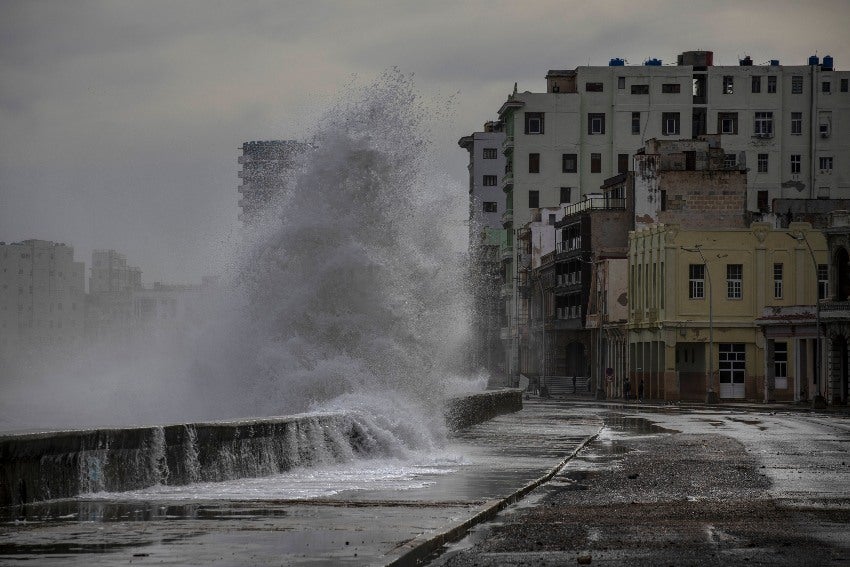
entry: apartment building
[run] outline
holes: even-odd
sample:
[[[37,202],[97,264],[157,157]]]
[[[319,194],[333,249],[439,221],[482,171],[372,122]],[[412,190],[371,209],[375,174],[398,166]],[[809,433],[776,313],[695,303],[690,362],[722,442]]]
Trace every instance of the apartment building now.
[[[37,351],[47,348],[73,348],[83,336],[85,312],[84,263],[75,261],[73,247],[64,244],[41,240],[27,240],[8,244],[0,241],[0,359],[7,360],[14,356],[26,355],[27,351]]]
[[[820,266],[828,264],[825,236],[806,223],[793,223],[787,228],[776,228],[769,223],[755,222],[745,229],[688,229],[677,224],[658,225],[633,232],[629,241],[629,336],[630,380],[633,385],[643,381],[647,398],[671,400],[741,399],[798,400],[801,391],[815,392],[817,334],[814,307],[818,295]],[[782,344],[772,351],[764,348],[765,336]]]
[[[831,57],[811,58],[803,65],[784,66],[774,59],[765,65],[754,65],[751,58],[742,59],[737,66],[714,66],[711,51],[692,51],[681,54],[673,66],[652,58],[641,66],[626,66],[621,59],[612,59],[608,67],[579,67],[573,70],[550,70],[546,77],[546,92],[513,92],[498,111],[507,136],[503,144],[507,172],[501,184],[508,199],[502,225],[508,230],[507,243],[512,246],[514,233],[530,220],[533,208],[567,206],[598,190],[606,178],[629,171],[635,154],[651,139],[670,140],[686,139],[708,134],[720,137],[724,168],[746,172],[746,189],[742,213],[776,214],[770,208],[776,199],[837,199],[850,197],[850,138],[847,134],[850,117],[849,72],[836,71]],[[512,248],[504,261],[505,285],[511,286],[517,275],[517,251]],[[516,290],[512,289],[504,306],[505,313],[515,312]]]
[[[505,169],[505,158],[501,148],[505,135],[499,122],[489,121],[484,124],[483,130],[460,138],[457,144],[468,152],[469,204],[469,264],[474,306],[472,323],[474,340],[471,363],[474,369],[485,368],[495,379],[493,385],[508,385],[500,382],[504,375],[504,361],[500,338],[501,319],[499,294],[500,290],[500,241],[505,232],[502,226],[501,216],[505,210],[506,197],[500,185]]]

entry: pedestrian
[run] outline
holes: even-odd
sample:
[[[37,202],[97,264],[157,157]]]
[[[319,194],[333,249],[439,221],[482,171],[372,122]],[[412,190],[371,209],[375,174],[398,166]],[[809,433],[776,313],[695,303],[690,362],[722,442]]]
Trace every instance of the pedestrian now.
[[[642,378],[639,383],[637,393],[638,401],[642,401],[643,396],[644,392],[644,382]]]
[[[628,401],[630,394],[630,382],[628,378],[627,377],[624,381],[623,388],[623,398]]]
[[[573,395],[574,394],[576,393],[576,377],[575,374],[572,378]]]

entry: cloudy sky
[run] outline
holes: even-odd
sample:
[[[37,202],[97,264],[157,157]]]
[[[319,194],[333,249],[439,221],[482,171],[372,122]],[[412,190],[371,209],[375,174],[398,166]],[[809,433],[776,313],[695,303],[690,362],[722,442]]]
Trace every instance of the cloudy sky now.
[[[353,80],[369,81],[391,66],[414,75],[417,86],[429,101],[452,101],[435,134],[440,167],[464,188],[466,157],[455,141],[493,117],[516,81],[521,90],[543,91],[547,69],[607,64],[609,57],[622,57],[636,65],[653,56],[671,64],[682,50],[713,49],[716,64],[737,64],[738,57],[749,53],[757,64],[779,58],[783,64],[804,64],[809,54],[834,55],[838,70],[850,68],[850,4],[846,0],[801,2],[781,0],[676,2],[655,1],[384,1],[164,1],[0,0],[0,240],[44,239],[70,243],[89,267],[92,248],[116,248],[142,269],[144,281],[192,282],[215,270],[223,249],[238,231],[237,150],[243,140],[303,138],[317,112]]]

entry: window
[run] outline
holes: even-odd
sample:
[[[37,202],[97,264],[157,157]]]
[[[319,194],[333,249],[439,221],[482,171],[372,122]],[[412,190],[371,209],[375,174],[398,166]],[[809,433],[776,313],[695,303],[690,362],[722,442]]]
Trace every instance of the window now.
[[[605,134],[605,113],[589,113],[588,116],[588,134]]]
[[[829,156],[819,157],[819,169],[823,172],[830,172],[833,168],[833,157]]]
[[[733,94],[734,86],[734,80],[732,76],[724,76],[723,79],[722,94]]]
[[[553,226],[555,225],[556,221],[556,214],[549,214],[548,217],[548,225]]]
[[[769,94],[773,94],[777,92],[777,76],[767,76],[767,91]]]
[[[727,299],[742,299],[742,276],[743,266],[740,264],[727,264]]]
[[[484,148],[483,151],[483,159],[496,159],[497,157],[497,149],[495,148]]]
[[[759,153],[757,156],[757,169],[758,173],[768,173],[768,163],[769,155],[765,153]]]
[[[604,86],[602,82],[586,82],[586,92],[603,92]]]
[[[577,154],[562,154],[562,173],[573,173],[577,172]]]
[[[640,134],[641,129],[640,122],[640,112],[632,112],[632,122],[631,120],[632,128],[632,134]]]
[[[801,154],[793,154],[790,156],[791,174],[797,174],[801,173]]]
[[[540,153],[529,153],[528,168],[528,173],[540,173]]]
[[[626,173],[629,168],[629,154],[618,154],[618,173]]]
[[[844,78],[840,80],[840,91],[843,92],[848,92],[848,78]]]
[[[571,187],[560,187],[560,203],[571,203]]]
[[[705,264],[690,264],[689,269],[689,299],[703,299],[705,296]]]
[[[528,193],[528,208],[539,208],[539,191],[535,190],[530,190]]]
[[[774,299],[781,299],[783,296],[783,263],[774,263],[773,266],[774,294]]]
[[[787,375],[788,353],[787,342],[774,342],[774,387],[777,389],[787,389],[788,385]]]
[[[831,93],[831,82],[829,81],[822,81],[822,93],[827,94]]]
[[[718,131],[722,134],[729,134],[733,135],[738,133],[738,114],[729,112],[725,113],[718,113]]]
[[[495,175],[484,175],[483,178],[483,186],[496,186],[497,184],[497,176]]]
[[[530,112],[525,112],[525,134],[534,135],[542,135],[544,132],[544,113]]]
[[[660,210],[663,211],[667,210],[667,191],[665,190],[661,190],[660,193]]]
[[[828,264],[818,264],[817,268],[818,290],[818,299],[826,299],[828,295],[829,287]]]
[[[830,134],[830,124],[827,120],[819,123],[819,133],[822,138],[828,138]]]
[[[724,159],[724,168],[735,168],[737,165],[737,154],[725,154]]]
[[[754,133],[756,136],[767,137],[771,137],[773,133],[773,112],[755,112]]]
[[[762,77],[756,75],[751,77],[752,81],[752,87],[751,92],[754,93],[760,93],[761,91],[761,81]]]
[[[591,153],[591,173],[601,173],[601,153]]]
[[[791,135],[802,135],[802,112],[791,112]]]
[[[664,135],[678,135],[680,132],[680,113],[676,112],[664,112],[662,115],[662,130]]]
[[[803,76],[792,76],[791,85],[791,90],[792,94],[802,94],[803,90]]]
[[[618,77],[618,89],[622,89],[621,90],[625,89],[625,84],[626,82],[625,77],[621,76],[622,77]]]
[[[497,202],[492,202],[486,201],[484,202],[483,203],[483,212],[488,213],[494,213],[498,211],[498,207]]]
[[[681,92],[681,85],[677,83],[669,83],[665,84],[662,84],[662,93],[669,94],[677,94]]]
[[[644,84],[631,85],[631,95],[649,95],[649,85]]]

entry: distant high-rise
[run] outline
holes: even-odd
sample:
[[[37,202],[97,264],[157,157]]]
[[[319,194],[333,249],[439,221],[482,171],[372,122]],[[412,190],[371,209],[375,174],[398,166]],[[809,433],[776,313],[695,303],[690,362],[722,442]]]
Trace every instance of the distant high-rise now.
[[[83,336],[85,311],[84,263],[74,261],[73,247],[63,244],[40,240],[26,240],[10,244],[0,243],[0,359],[26,351],[30,348],[42,348],[47,346],[70,345]]]
[[[238,203],[242,211],[238,218],[248,225],[255,220],[261,212],[271,201],[274,195],[283,191],[286,183],[286,171],[293,166],[295,158],[308,148],[307,144],[292,140],[284,141],[254,141],[242,143],[242,154],[237,161],[243,168],[237,173],[242,182],[237,188],[242,197]]]

